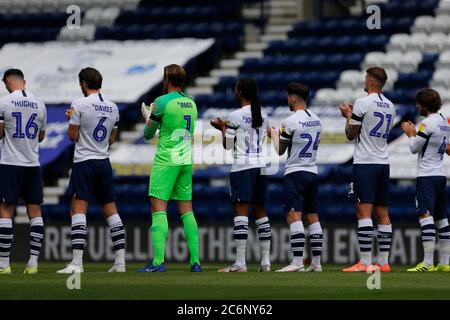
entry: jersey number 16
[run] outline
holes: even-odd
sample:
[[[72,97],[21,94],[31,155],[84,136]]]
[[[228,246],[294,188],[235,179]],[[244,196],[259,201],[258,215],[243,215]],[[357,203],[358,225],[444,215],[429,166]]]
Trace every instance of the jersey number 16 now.
[[[37,116],[36,112],[32,114],[26,124],[25,129],[25,133],[22,132],[22,113],[20,112],[12,112],[11,114],[16,120],[16,132],[14,133],[12,137],[15,138],[24,139],[25,137],[29,139],[35,139],[38,133],[39,129],[37,123],[34,122]]]

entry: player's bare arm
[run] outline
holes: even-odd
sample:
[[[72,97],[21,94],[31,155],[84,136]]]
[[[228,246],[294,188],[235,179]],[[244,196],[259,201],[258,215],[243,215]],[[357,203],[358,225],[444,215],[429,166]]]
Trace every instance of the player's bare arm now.
[[[226,136],[226,132],[227,126],[226,121],[220,118],[216,118],[212,120],[211,119],[210,123],[214,128],[222,132],[222,141],[223,147],[227,150],[231,150],[234,146],[234,139],[227,138]]]
[[[69,139],[74,142],[75,142],[78,140],[79,130],[79,126],[77,126],[69,124],[68,133]],[[68,108],[70,109],[66,109],[65,114],[67,120],[70,120],[74,112],[74,108],[72,107]],[[41,140],[38,141],[41,142]]]
[[[290,142],[280,139],[280,134],[278,129],[274,127],[270,127],[272,128],[268,128],[267,133],[268,137],[270,137],[273,143],[275,149],[278,155],[283,155],[287,149]]]
[[[352,125],[349,124],[349,120],[347,120],[345,131],[347,139],[350,140],[350,141],[355,139],[358,135],[360,131],[360,126]]]
[[[401,127],[401,128],[409,138],[416,136],[417,132],[416,133],[415,125],[410,121],[406,121],[408,122],[402,122]]]
[[[115,142],[117,138],[118,130],[117,128],[113,128],[111,131],[111,133],[109,139],[109,145],[111,145]]]
[[[350,104],[341,104],[340,106],[340,110],[343,117],[347,119],[345,128],[345,132],[347,139],[351,141],[351,140],[355,139],[358,135],[360,130],[360,126],[358,125],[351,125],[350,122],[352,115],[353,106]]]
[[[43,141],[45,137],[45,130],[43,130],[39,132],[39,136],[38,139],[39,143]]]
[[[70,119],[73,113],[73,108],[71,107],[70,109],[66,109],[65,114],[65,115],[67,119],[67,120],[71,120]]]
[[[418,153],[422,149],[426,142],[427,141],[426,136],[420,135],[422,134],[417,134],[417,132],[415,126],[411,121],[407,121],[402,123],[401,126],[402,129],[408,137],[409,139],[410,137],[409,143],[410,151],[414,154]]]
[[[5,127],[4,123],[0,123],[0,138],[1,140],[4,136],[4,127]]]
[[[69,139],[74,142],[76,142],[78,140],[79,134],[79,126],[75,125],[69,124],[68,133]]]

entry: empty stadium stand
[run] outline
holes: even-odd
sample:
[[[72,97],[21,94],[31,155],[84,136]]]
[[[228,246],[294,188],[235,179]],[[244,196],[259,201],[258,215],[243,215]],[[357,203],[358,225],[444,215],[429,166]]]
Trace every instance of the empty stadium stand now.
[[[382,11],[381,30],[369,30],[366,26],[367,15],[357,6],[351,9],[353,16],[323,18],[319,20],[305,21],[297,14],[299,2],[295,0],[275,0],[269,1],[253,0],[220,2],[208,0],[110,0],[76,0],[82,9],[83,27],[76,32],[69,32],[64,28],[67,17],[66,9],[73,1],[42,0],[11,0],[0,2],[0,45],[11,42],[41,42],[53,40],[87,40],[163,39],[191,37],[216,39],[222,58],[214,70],[206,70],[208,75],[200,77],[194,72],[195,79],[187,91],[194,97],[202,113],[210,107],[229,108],[234,106],[233,86],[239,76],[246,75],[254,77],[258,82],[262,103],[266,106],[277,107],[286,105],[285,87],[288,82],[299,81],[306,83],[312,87],[310,102],[314,106],[333,107],[344,101],[350,102],[363,95],[364,68],[376,64],[387,68],[389,77],[386,93],[399,107],[414,111],[414,95],[417,89],[429,85],[437,88],[446,102],[450,101],[450,0],[375,0],[366,2],[380,4]],[[228,204],[228,167],[197,168],[194,175],[194,210],[201,220],[222,221],[231,217],[231,208]],[[348,184],[351,180],[352,170],[350,163],[320,166],[319,212],[325,222],[348,222],[354,220],[354,207],[347,199]],[[148,188],[148,177],[136,176],[116,176],[115,182],[119,211],[127,220],[149,217],[150,204],[146,195]],[[393,179],[391,212],[394,221],[415,221],[414,185],[411,180],[399,181]],[[43,209],[49,220],[66,220],[69,213],[70,200],[64,195],[67,185],[67,178],[61,178],[55,186],[46,188],[46,202]],[[269,178],[267,209],[270,216],[279,221],[284,219],[281,203],[283,176],[279,174]],[[134,126],[137,118],[129,116],[128,120],[134,130],[121,133],[120,144],[135,143],[142,135],[142,125]],[[91,217],[101,218],[100,206],[90,206]],[[176,217],[176,211],[172,204],[168,213]],[[255,32],[249,25],[262,29],[263,33]],[[263,15],[261,1],[268,11]],[[399,136],[398,128],[394,132],[395,137]]]

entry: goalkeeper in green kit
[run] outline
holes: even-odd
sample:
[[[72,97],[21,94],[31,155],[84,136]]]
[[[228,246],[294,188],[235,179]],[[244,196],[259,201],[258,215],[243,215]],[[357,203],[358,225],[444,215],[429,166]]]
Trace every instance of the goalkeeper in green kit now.
[[[164,261],[165,244],[168,231],[167,204],[170,199],[177,201],[178,208],[184,227],[184,232],[190,255],[191,272],[201,272],[198,251],[198,228],[192,207],[192,159],[191,142],[197,118],[197,109],[194,100],[181,91],[186,78],[185,70],[180,66],[172,64],[164,68],[164,95],[160,96],[149,106],[143,104],[141,110],[146,122],[144,130],[144,136],[146,140],[152,139],[159,128],[160,132],[158,145],[150,176],[149,196],[151,201],[152,219],[151,234],[154,257],[152,262],[137,271],[142,272],[166,272]]]

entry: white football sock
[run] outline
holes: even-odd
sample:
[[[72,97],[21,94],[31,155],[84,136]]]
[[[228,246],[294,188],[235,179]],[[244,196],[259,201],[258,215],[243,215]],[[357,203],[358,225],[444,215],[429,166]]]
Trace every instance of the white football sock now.
[[[320,222],[316,222],[308,226],[310,245],[312,253],[311,265],[317,265],[315,266],[321,265],[321,258],[323,243],[323,233]]]
[[[439,262],[441,265],[445,265],[449,264],[450,256],[450,229],[448,219],[442,219],[437,222],[439,238]]]
[[[366,266],[372,264],[372,253],[373,231],[373,220],[368,218],[358,220],[358,237],[360,249],[360,258],[361,256],[360,262]]]
[[[424,218],[419,221],[421,227],[422,235],[422,239],[424,251],[424,258],[423,263],[428,266],[434,265],[435,238],[435,226],[433,217],[429,216],[431,217]]]
[[[264,218],[257,219],[255,222],[257,226],[258,230],[258,235],[260,247],[261,257],[261,265],[265,266],[266,265],[270,265],[270,256],[271,234],[271,229],[268,217],[262,217]]]
[[[378,263],[382,266],[389,263],[389,256],[391,243],[392,231],[392,224],[387,225],[383,225],[379,224],[378,227],[378,248],[379,254]]]
[[[73,255],[72,264],[79,266],[82,266],[83,262],[83,250],[85,245],[87,232],[86,227],[86,215],[81,213],[72,215],[72,228],[71,232],[72,236],[72,243]]]
[[[248,217],[244,216],[236,216],[234,219],[234,235],[236,246],[236,259],[235,264],[241,267],[246,266],[246,247],[248,235]]]
[[[290,234],[291,248],[293,256],[292,263],[297,266],[303,266],[303,253],[305,242],[305,232],[304,227],[302,221],[294,221],[290,226]]]

